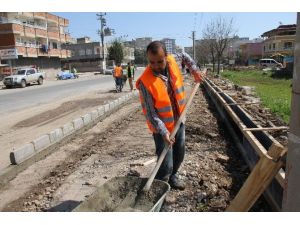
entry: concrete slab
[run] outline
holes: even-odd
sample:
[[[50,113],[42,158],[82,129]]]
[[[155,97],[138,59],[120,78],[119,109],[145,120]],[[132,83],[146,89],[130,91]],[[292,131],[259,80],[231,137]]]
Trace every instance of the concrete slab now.
[[[62,139],[63,137],[63,132],[61,128],[58,128],[54,130],[49,133],[50,141],[52,143],[54,143]]]
[[[44,149],[50,145],[50,138],[48,134],[44,135],[32,141],[32,143],[34,146],[34,148],[36,152],[39,152]]]
[[[115,108],[115,105],[113,101],[112,101],[110,102],[109,103],[109,109],[112,110]]]
[[[104,106],[100,106],[102,107],[98,107],[97,111],[98,109],[98,113],[99,117],[103,115],[104,115],[105,111],[105,110]]]
[[[35,154],[34,145],[31,143],[29,143],[25,145],[14,151],[10,153],[10,160],[13,165],[19,164],[21,163]]]
[[[104,105],[105,113],[107,113],[110,109],[110,108],[109,104],[105,104],[107,105]]]
[[[66,136],[74,132],[75,130],[72,122],[70,122],[68,123],[64,125],[63,125],[62,129],[63,131],[63,135]]]
[[[91,113],[91,117],[93,121],[97,119],[98,117],[98,110],[93,110]]]
[[[86,114],[83,116],[82,117],[84,125],[85,126],[89,124],[92,120],[91,114],[89,113],[87,114]]]
[[[117,99],[113,101],[114,103],[115,108],[119,108],[120,104],[118,99]]]
[[[74,129],[77,130],[83,127],[84,123],[83,124],[83,119],[81,118],[77,118],[72,121],[73,123]]]

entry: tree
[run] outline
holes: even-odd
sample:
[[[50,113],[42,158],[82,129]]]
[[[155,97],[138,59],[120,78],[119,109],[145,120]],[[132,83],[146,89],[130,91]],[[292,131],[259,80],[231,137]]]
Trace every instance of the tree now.
[[[123,46],[121,42],[117,39],[113,41],[111,46],[110,46],[108,50],[109,56],[109,60],[115,60],[116,64],[120,64],[123,60],[124,56],[123,50]]]
[[[210,40],[210,48],[213,60],[214,60],[214,56],[216,58],[217,62],[217,72],[219,75],[220,71],[220,63],[221,63],[224,51],[227,47],[229,43],[233,36],[235,36],[235,32],[233,26],[233,18],[228,21],[222,17],[218,17],[217,19],[211,21],[206,27],[203,33],[205,38]]]
[[[147,63],[146,51],[141,49],[135,49],[135,64],[139,64],[146,65]]]
[[[213,72],[215,72],[216,53],[215,46],[214,26],[214,24],[209,24],[211,25],[207,25],[203,31],[203,38],[204,40],[203,45],[203,49],[205,49],[208,54],[209,56],[210,54],[210,58],[213,65]]]
[[[210,40],[206,39],[202,39],[204,40],[197,41],[196,47],[196,57],[198,61],[198,64],[200,64],[204,65],[208,63],[213,61],[214,64],[214,52],[211,52],[210,44]]]

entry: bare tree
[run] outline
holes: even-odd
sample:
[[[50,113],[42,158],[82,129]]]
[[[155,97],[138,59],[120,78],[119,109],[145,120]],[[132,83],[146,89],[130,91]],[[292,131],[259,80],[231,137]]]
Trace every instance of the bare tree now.
[[[207,39],[203,40],[197,41],[196,46],[196,58],[198,62],[198,64],[200,64],[204,65],[210,62],[211,61],[209,44],[209,40],[205,40]]]
[[[219,75],[220,71],[220,65],[223,55],[224,51],[227,47],[231,39],[235,34],[235,31],[233,27],[233,19],[230,19],[228,22],[225,18],[219,17],[216,19],[211,21],[206,27],[203,32],[203,37],[206,39],[210,40],[210,46],[213,63],[214,65],[215,63],[214,59],[218,60],[217,61],[217,72]]]
[[[215,45],[215,39],[214,32],[215,30],[214,25],[212,22],[204,28],[203,33],[203,48],[209,53],[211,60],[211,61],[213,65],[213,72],[215,72],[216,53]]]

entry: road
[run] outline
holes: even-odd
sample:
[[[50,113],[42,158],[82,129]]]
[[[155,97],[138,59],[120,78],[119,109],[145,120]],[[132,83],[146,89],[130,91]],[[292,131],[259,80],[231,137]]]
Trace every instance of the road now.
[[[92,91],[99,90],[103,91],[105,90],[109,90],[114,88],[114,81],[111,75],[101,75],[99,76],[89,77],[89,79],[68,80],[50,81],[46,81],[44,85],[40,86],[36,85],[31,86],[24,89],[19,88],[15,89],[2,89],[0,92],[0,115],[3,114],[19,110],[27,107],[34,106],[42,104],[47,103],[70,96],[74,95],[78,95]],[[137,71],[137,75],[141,73],[141,71]]]
[[[82,75],[79,79],[73,80],[46,81],[42,86],[38,85],[33,85],[25,88],[5,89],[0,90],[0,147],[0,171],[10,165],[9,154],[12,150],[32,141],[36,138],[77,118],[95,109],[107,101],[117,98],[130,91],[127,82],[124,88],[124,93],[114,93],[115,84],[112,76],[108,75],[99,75],[95,76],[91,74],[89,75]],[[136,77],[137,79],[143,70],[137,70]]]

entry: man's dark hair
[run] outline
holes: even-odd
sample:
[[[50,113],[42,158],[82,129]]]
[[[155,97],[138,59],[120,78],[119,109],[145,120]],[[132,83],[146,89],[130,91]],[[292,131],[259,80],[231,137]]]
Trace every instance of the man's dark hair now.
[[[154,41],[152,42],[147,46],[146,53],[151,52],[153,54],[157,54],[159,49],[162,48],[166,56],[167,54],[166,48],[163,42],[159,41]]]

